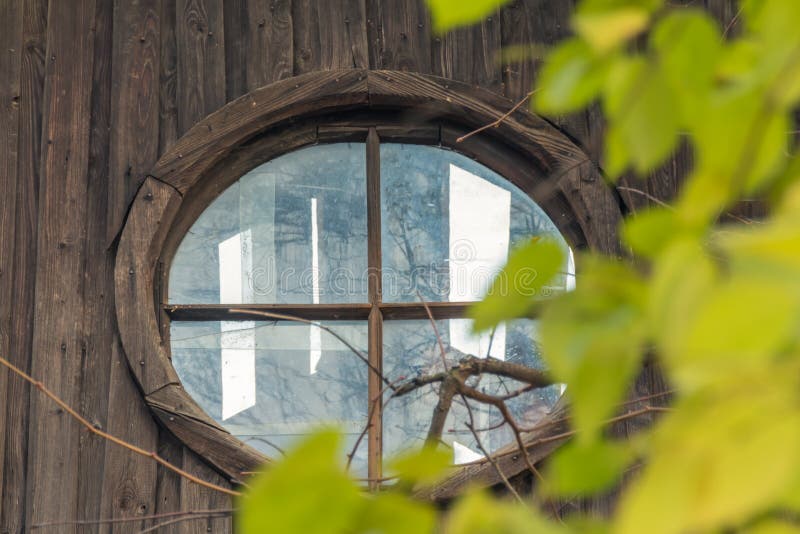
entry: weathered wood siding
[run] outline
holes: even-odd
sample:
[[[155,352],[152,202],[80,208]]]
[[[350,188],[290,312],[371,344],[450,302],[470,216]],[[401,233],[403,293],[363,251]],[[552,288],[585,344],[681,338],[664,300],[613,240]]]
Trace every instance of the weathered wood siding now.
[[[143,404],[126,363],[114,317],[113,262],[117,237],[132,199],[156,159],[202,117],[248,91],[277,80],[312,71],[345,68],[398,69],[445,76],[488,88],[517,101],[537,79],[538,60],[502,64],[496,60],[503,46],[533,42],[548,44],[566,35],[573,0],[518,0],[474,27],[441,36],[432,35],[430,15],[420,0],[0,0],[0,354],[34,375],[96,425],[149,450],[153,450],[198,475],[220,482],[219,476],[160,427]],[[87,432],[49,401],[0,368],[0,533],[18,533],[44,522],[73,521],[41,532],[136,532],[151,522],[79,525],[74,521],[143,516],[170,511],[230,506],[230,502]],[[599,162],[603,125],[596,109],[556,121]],[[689,155],[682,151],[649,182],[635,185],[661,200],[673,196],[689,163]],[[229,532],[230,520],[192,521],[169,527],[164,532]],[[703,0],[725,27],[736,32],[734,0]],[[629,210],[647,204],[647,197],[626,192],[620,195]],[[639,386],[643,393],[662,387],[656,374],[646,372]],[[601,511],[609,504],[601,500],[583,505]]]

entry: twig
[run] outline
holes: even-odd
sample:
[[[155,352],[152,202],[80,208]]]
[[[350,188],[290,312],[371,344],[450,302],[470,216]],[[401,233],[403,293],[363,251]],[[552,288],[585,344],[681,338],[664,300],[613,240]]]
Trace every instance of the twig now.
[[[736,13],[729,22],[726,26],[722,35],[721,40],[724,41],[727,37],[729,33],[738,20],[742,12],[743,8],[744,7],[740,7]]]
[[[233,496],[240,496],[241,493],[203,480],[170,463],[153,451],[148,451],[99,429],[74,410],[55,394],[48,389],[43,382],[36,380],[4,358],[0,355],[0,363],[17,375],[34,386],[48,397],[72,417],[91,432],[136,454],[153,459],[156,462],[186,479],[199,485],[218,492]]]
[[[351,451],[347,456],[346,470],[349,470],[353,459],[361,443],[369,430],[373,426],[372,423],[373,415],[389,386],[387,384],[371,402],[367,418],[367,423],[357,439]],[[393,385],[397,382],[395,381],[390,384]]]
[[[532,95],[536,93],[539,89],[538,88],[529,92],[507,112],[502,115],[496,120],[464,135],[456,139],[456,143],[460,143],[473,136],[490,128],[497,127],[524,104]]]
[[[642,190],[635,188],[623,186],[617,186],[616,189],[620,191],[626,191],[636,193],[657,204],[662,207],[664,207],[673,211],[676,209],[667,203],[648,193]]]
[[[426,442],[430,442],[431,434],[434,430],[434,421],[438,415],[443,426],[451,406],[454,393],[458,392],[467,410],[470,421],[467,425],[474,437],[479,448],[486,458],[490,461],[506,487],[520,503],[524,504],[519,494],[483,445],[481,440],[474,428],[474,415],[468,400],[462,390],[466,377],[463,372],[450,373],[448,378],[442,385],[440,390],[439,399]],[[446,362],[446,353],[442,339],[429,308],[423,299],[423,304],[430,320],[439,346],[442,360]],[[442,428],[438,428],[438,439],[441,439]],[[451,385],[454,391],[450,391]],[[445,371],[447,367],[445,362]]]
[[[179,517],[159,523],[139,531],[138,534],[144,534],[156,531],[167,526],[183,522],[204,519],[224,518],[230,516],[231,512],[223,513],[212,513],[214,512],[200,515],[196,515]]]
[[[140,522],[152,520],[167,519],[188,516],[207,516],[213,514],[232,514],[237,510],[229,507],[224,509],[202,510],[196,510],[176,512],[169,512],[132,517],[99,519],[91,520],[76,520],[45,522],[30,525],[31,530],[51,527],[70,526],[80,526],[123,523],[136,522]]]
[[[230,313],[245,314],[269,318],[279,320],[283,320],[297,322],[314,326],[330,334],[343,344],[369,367],[369,369],[376,373],[387,386],[394,390],[394,388],[391,384],[373,364],[369,361],[368,357],[356,348],[342,336],[332,329],[318,322],[290,315],[262,311],[242,309],[230,309]]]
[[[522,437],[520,429],[513,417],[510,413],[505,403],[502,399],[486,394],[468,386],[462,384],[460,393],[477,401],[494,406],[499,410],[503,418],[509,425],[513,432],[519,449],[524,457],[527,468],[533,475],[539,479],[542,484],[545,484],[545,480],[539,471],[533,464],[530,459],[529,453]],[[558,513],[554,509],[555,517],[558,517]]]
[[[419,291],[417,291],[417,295],[421,302],[425,310],[428,317],[436,338],[438,346],[440,350],[440,355],[444,371],[448,372],[448,366],[446,358],[446,351],[434,317],[427,303]]]
[[[484,455],[486,459],[493,467],[505,486],[520,504],[525,504],[521,497],[502,470],[494,457],[487,451],[474,427],[474,417],[471,406],[469,404],[466,398],[464,400],[469,419],[466,425],[471,432],[475,440],[478,447]]]

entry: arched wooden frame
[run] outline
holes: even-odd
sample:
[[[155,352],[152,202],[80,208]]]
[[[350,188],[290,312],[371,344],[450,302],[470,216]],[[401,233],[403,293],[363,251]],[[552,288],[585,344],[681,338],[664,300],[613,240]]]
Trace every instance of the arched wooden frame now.
[[[235,482],[269,459],[238,440],[209,417],[184,390],[170,360],[168,344],[160,331],[162,276],[183,234],[211,200],[241,175],[261,163],[302,146],[324,141],[366,138],[366,124],[381,124],[377,133],[385,140],[437,144],[452,147],[490,167],[536,198],[573,246],[584,246],[610,254],[619,253],[616,231],[621,215],[618,199],[601,178],[597,169],[584,152],[548,122],[524,111],[517,111],[492,128],[459,143],[457,138],[504,115],[512,103],[493,93],[433,76],[387,71],[348,70],[313,73],[272,84],[237,99],[199,122],[162,156],[137,193],[121,233],[115,268],[116,311],[121,338],[131,370],[150,409],[182,442]]]

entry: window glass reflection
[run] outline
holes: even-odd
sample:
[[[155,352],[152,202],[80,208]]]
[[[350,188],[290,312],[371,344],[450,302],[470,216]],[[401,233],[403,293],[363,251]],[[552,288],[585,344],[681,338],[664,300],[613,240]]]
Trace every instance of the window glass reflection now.
[[[512,247],[533,236],[548,235],[568,248],[551,220],[527,195],[496,173],[472,160],[455,152],[436,147],[401,144],[382,144],[381,149],[381,175],[383,282],[383,300],[389,302],[419,301],[418,293],[427,301],[473,301],[482,298],[495,274],[504,264]]]
[[[339,341],[312,325],[288,323],[242,322],[173,322],[171,326],[172,362],[186,390],[204,410],[234,435],[270,456],[276,456],[276,446],[283,448],[318,425],[333,424],[344,431],[351,446],[365,427],[367,415],[367,366]],[[342,322],[326,323],[357,348],[366,352],[367,330],[365,322]],[[365,468],[366,445],[354,459],[354,469],[358,472]]]
[[[436,322],[447,351],[447,361],[450,366],[468,355],[482,357],[486,355],[538,368],[544,368],[537,339],[537,322],[528,320],[513,321],[491,333],[476,336],[468,334],[471,330],[471,320],[457,319]],[[388,321],[384,326],[384,373],[390,381],[402,376],[409,379],[416,376],[433,374],[443,370],[440,350],[431,324],[425,320]],[[390,400],[384,409],[383,420],[384,456],[390,456],[408,448],[422,445],[426,437],[434,408],[438,400],[438,385],[430,385],[404,396]],[[442,439],[452,447],[454,463],[466,463],[483,457],[474,437],[465,424],[470,418],[461,398],[456,396],[446,423]],[[533,426],[552,409],[563,391],[558,385],[523,393],[507,401],[507,406],[521,428]],[[493,430],[477,432],[487,451],[492,452],[513,442],[514,434],[508,426],[498,426],[504,421],[497,408],[470,401],[476,428]],[[486,375],[479,380],[471,378],[469,384],[491,395],[507,395],[525,387],[524,383],[501,377]]]
[[[169,302],[182,304],[239,303],[327,303],[366,302],[367,254],[365,150],[363,144],[340,143],[310,147],[279,157],[252,170],[231,186],[204,211],[189,231],[179,247],[171,267]]]

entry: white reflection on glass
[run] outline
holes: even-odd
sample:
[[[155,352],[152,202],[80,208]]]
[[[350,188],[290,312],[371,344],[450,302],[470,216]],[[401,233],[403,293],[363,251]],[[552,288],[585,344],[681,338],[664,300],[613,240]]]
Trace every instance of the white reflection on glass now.
[[[491,276],[501,268],[507,259],[509,246],[511,195],[509,191],[495,185],[472,173],[455,165],[449,164],[449,270],[450,280],[449,301],[477,301],[486,293]],[[505,348],[505,325],[500,325],[493,333],[473,334],[466,322],[450,321],[450,342],[453,347],[465,353],[482,357],[490,355],[504,360]],[[475,217],[478,212],[482,217]]]
[[[311,220],[312,242],[312,300],[313,304],[319,304],[320,300],[319,265],[319,242],[317,212],[317,198],[311,198]],[[321,357],[321,329],[309,325],[310,357],[310,374],[316,373],[317,366]]]
[[[255,350],[255,341],[253,332],[254,322],[242,322],[222,321],[220,325],[221,333],[220,348],[222,383],[222,419],[225,420],[255,405],[256,401]],[[252,301],[252,287],[246,283],[252,271],[252,233],[249,229],[219,243],[219,275],[220,301],[235,304]]]
[[[278,453],[276,447],[285,449],[320,425],[334,425],[345,434],[348,452],[366,425],[368,408],[368,370],[365,364],[339,341],[323,332],[320,345],[320,357],[313,375],[309,369],[309,353],[310,349],[308,325],[285,322],[239,322],[236,330],[221,332],[220,322],[175,322],[171,323],[172,362],[185,389],[207,413],[235,436],[274,458]],[[234,343],[234,336],[238,336],[240,346],[248,348],[255,355],[255,368],[251,376],[256,387],[255,402],[252,406],[226,418],[222,417],[227,394],[221,353]],[[332,328],[361,351],[366,351],[368,337],[366,322],[338,321],[322,323]],[[365,442],[354,459],[353,470],[360,475],[366,472],[367,447]]]
[[[201,214],[184,237],[172,262],[169,284],[169,302],[174,304],[287,303],[350,303],[367,301],[367,243],[365,149],[363,144],[338,143],[308,147],[282,156],[254,168],[220,194]],[[231,302],[220,301],[218,245],[234,236],[248,230],[252,232],[251,267],[243,282],[251,288],[247,300]]]
[[[482,298],[512,248],[536,236],[545,236],[555,240],[567,251],[568,246],[547,214],[523,191],[490,169],[458,153],[438,147],[400,144],[382,144],[381,149],[381,210],[383,299],[387,302],[417,302],[420,296],[429,302],[446,301],[474,301]],[[495,334],[496,354],[502,354],[503,332]],[[465,337],[463,346],[471,346],[474,353],[477,340]],[[563,279],[554,285],[564,289]]]

